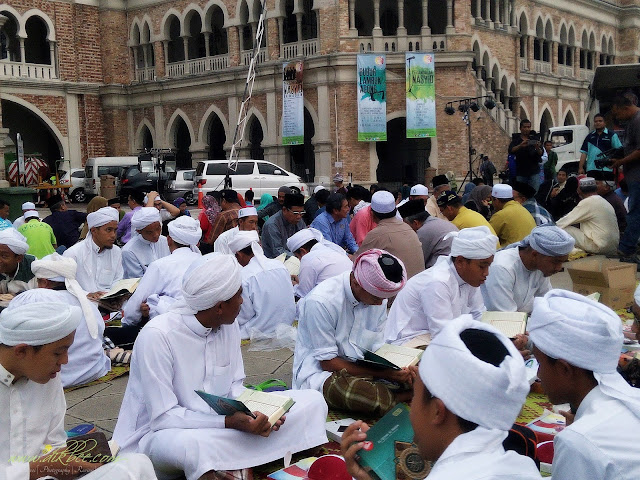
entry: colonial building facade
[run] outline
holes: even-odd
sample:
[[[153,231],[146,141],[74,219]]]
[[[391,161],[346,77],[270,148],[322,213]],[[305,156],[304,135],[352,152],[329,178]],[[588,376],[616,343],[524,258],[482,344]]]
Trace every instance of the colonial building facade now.
[[[531,119],[534,129],[544,132],[556,125],[588,123],[588,87],[597,65],[640,61],[640,0],[267,0],[267,21],[241,157],[264,158],[295,172],[311,182],[326,181],[338,170],[361,182],[424,181],[425,170],[466,174],[468,154],[467,130],[461,114],[444,115],[444,105],[459,98],[492,95],[498,106],[491,111],[483,109],[471,115],[472,143],[477,152],[488,154],[500,167],[506,159],[506,147],[521,118]],[[88,157],[137,154],[143,147],[176,148],[179,166],[186,169],[201,159],[227,158],[231,146],[261,8],[260,0],[20,0],[0,5],[0,86],[2,137],[9,152],[19,131],[23,137],[26,153],[39,152],[51,164],[62,156],[79,168]],[[357,142],[356,54],[382,51],[387,57],[387,142]],[[437,138],[405,139],[405,51],[435,52],[436,72]],[[304,59],[305,144],[298,146],[281,145],[282,92],[282,62],[296,58]]]

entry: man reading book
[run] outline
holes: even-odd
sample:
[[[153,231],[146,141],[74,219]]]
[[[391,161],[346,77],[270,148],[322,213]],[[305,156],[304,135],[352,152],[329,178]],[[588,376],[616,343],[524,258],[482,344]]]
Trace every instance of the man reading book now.
[[[410,419],[414,430],[414,439],[424,460],[435,462],[427,478],[431,480],[494,480],[498,479],[523,480],[540,480],[540,475],[532,459],[504,449],[502,444],[520,411],[529,390],[522,358],[510,340],[493,327],[473,320],[470,315],[464,315],[447,323],[426,349],[419,367],[419,375],[414,384],[414,395],[411,405]],[[341,447],[349,472],[357,480],[371,480],[371,476],[356,461],[357,452],[366,445],[368,425],[358,420],[344,432]]]
[[[150,460],[142,454],[116,458],[113,462],[103,466],[99,463],[87,463],[87,457],[78,458],[77,448],[75,456],[65,449],[67,437],[64,427],[66,404],[59,373],[63,365],[67,363],[69,349],[74,341],[75,330],[83,320],[81,308],[58,303],[32,303],[3,311],[0,315],[0,479],[33,480],[40,478],[56,478],[60,480],[70,480],[80,477],[89,480],[105,479],[112,480],[150,480],[156,478]]]
[[[528,327],[534,346],[534,354],[539,363],[538,376],[551,402],[556,404],[569,403],[575,416],[567,415],[568,426],[554,438],[554,455],[552,471],[554,480],[586,479],[601,480],[628,480],[640,478],[640,443],[637,438],[640,427],[640,390],[629,385],[616,370],[623,342],[622,325],[619,316],[606,306],[575,293],[562,290],[552,290],[543,297],[536,299]]]
[[[405,268],[401,261],[384,250],[371,249],[358,256],[354,263],[353,270],[328,279],[321,283],[299,302],[299,317],[298,336],[294,355],[293,382],[296,389],[309,388],[322,392],[330,407],[348,411],[352,411],[381,416],[398,402],[410,399],[411,391],[392,390],[386,380],[402,385],[410,385],[416,373],[416,367],[398,369],[375,369],[355,362],[364,358],[364,349],[374,351],[384,343],[382,333],[386,316],[387,299],[396,295],[405,284],[407,276]]]
[[[159,476],[164,479],[186,476],[187,480],[227,478],[251,478],[250,468],[281,458],[288,452],[298,452],[326,442],[325,426],[327,407],[320,393],[308,390],[281,392],[296,402],[287,415],[271,426],[265,413],[253,412],[256,418],[241,412],[226,416],[216,414],[195,391],[200,390],[217,396],[236,399],[244,392],[243,381],[245,377],[240,347],[240,332],[236,319],[242,303],[241,267],[233,256],[213,252],[194,261],[185,272],[182,283],[182,299],[173,304],[167,313],[155,317],[142,329],[135,342],[130,377],[113,437],[125,452],[141,452],[149,455]]]

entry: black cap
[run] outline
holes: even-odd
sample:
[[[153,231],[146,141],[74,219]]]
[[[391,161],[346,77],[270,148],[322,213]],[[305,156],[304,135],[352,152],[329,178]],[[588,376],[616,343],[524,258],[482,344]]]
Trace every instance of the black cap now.
[[[456,203],[460,203],[461,199],[455,192],[451,190],[447,190],[439,195],[437,199],[437,206],[445,206]]]
[[[440,187],[438,186],[449,184],[449,179],[445,176],[447,175],[436,175],[432,180],[432,184],[433,188]]]
[[[284,207],[289,208],[294,207],[292,206],[304,207],[304,196],[301,194],[297,194],[291,193],[289,194],[285,194],[283,205]]]
[[[528,199],[534,197],[536,193],[536,189],[526,183],[518,181],[514,181],[509,184],[515,192],[516,191]]]
[[[410,217],[417,214],[425,212],[425,205],[423,199],[418,199],[414,200],[411,200],[398,207],[398,211],[403,218]]]

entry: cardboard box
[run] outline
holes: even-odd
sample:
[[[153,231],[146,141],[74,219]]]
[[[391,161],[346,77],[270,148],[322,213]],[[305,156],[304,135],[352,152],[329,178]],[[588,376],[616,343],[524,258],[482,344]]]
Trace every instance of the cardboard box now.
[[[597,292],[601,294],[600,302],[615,310],[633,305],[634,292],[636,288],[636,264],[624,263],[613,260],[601,258],[586,258],[568,267],[568,271],[573,283],[573,291],[585,295]]]

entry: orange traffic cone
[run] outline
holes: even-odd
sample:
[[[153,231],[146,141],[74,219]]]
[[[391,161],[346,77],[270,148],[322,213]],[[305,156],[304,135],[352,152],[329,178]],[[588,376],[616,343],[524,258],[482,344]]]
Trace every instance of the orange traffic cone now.
[[[203,209],[204,208],[203,203],[203,195],[202,184],[200,181],[198,184],[198,207],[199,209]]]

